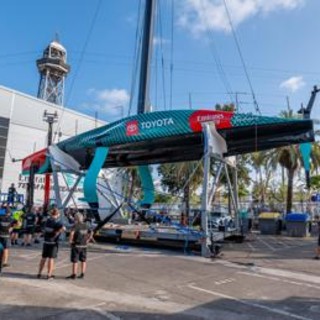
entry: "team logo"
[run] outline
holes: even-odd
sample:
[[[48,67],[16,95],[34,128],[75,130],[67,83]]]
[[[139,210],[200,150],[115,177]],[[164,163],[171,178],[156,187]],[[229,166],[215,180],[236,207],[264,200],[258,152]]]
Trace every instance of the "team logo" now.
[[[217,129],[223,129],[232,127],[231,120],[233,116],[233,112],[219,111],[214,111],[200,110],[195,112],[190,116],[189,121],[190,127],[194,132],[198,132],[202,130],[202,123],[207,122],[214,122],[215,124]]]
[[[128,122],[127,121],[126,128],[126,135],[129,136],[134,136],[139,134],[139,125],[137,120],[133,120]]]

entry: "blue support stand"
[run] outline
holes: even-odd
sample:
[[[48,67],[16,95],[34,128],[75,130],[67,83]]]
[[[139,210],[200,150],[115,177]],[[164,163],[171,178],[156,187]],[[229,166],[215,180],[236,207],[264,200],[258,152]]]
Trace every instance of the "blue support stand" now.
[[[96,220],[96,221],[100,222],[101,220],[98,212],[99,206],[99,202],[97,188],[97,182],[98,176],[108,155],[109,148],[105,147],[98,147],[95,152],[93,160],[86,174],[84,181],[84,186],[83,184],[85,200],[89,205]]]
[[[155,198],[155,194],[153,181],[152,176],[150,170],[148,166],[139,166],[138,169],[139,174],[141,179],[143,195],[142,201],[141,199],[140,203],[141,207],[148,208],[152,207],[151,206],[154,202]]]

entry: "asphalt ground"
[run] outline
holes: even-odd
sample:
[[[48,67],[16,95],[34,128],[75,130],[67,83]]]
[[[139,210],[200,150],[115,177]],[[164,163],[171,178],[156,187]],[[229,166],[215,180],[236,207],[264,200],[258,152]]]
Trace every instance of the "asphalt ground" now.
[[[55,280],[36,279],[37,268],[41,253],[41,244],[30,248],[16,247],[11,248],[10,267],[5,269],[0,278],[0,319],[60,319],[112,319],[217,319],[221,320],[274,319],[288,319],[313,320],[320,319],[320,261],[312,260],[316,242],[315,238],[304,239],[255,235],[252,240],[239,244],[230,242],[224,245],[223,256],[214,260],[204,259],[195,254],[184,255],[182,251],[175,251],[110,244],[95,244],[90,247],[88,269],[85,280],[66,280],[65,276],[70,275],[69,249],[66,245],[61,247],[56,265]]]

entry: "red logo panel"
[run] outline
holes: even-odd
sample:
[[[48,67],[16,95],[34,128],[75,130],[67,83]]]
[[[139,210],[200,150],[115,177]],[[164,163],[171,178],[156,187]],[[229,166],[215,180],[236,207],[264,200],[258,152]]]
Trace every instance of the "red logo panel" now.
[[[198,132],[202,131],[202,123],[211,121],[215,123],[217,129],[223,129],[232,127],[231,120],[233,116],[233,112],[221,111],[200,110],[195,112],[189,117],[189,123],[190,127],[194,132]]]
[[[126,128],[126,135],[129,136],[134,136],[139,134],[139,125],[137,120],[133,120],[128,122],[127,121]]]

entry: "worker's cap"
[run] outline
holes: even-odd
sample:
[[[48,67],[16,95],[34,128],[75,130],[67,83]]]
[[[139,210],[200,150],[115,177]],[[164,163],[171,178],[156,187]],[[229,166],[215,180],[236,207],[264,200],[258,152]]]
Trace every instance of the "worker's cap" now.
[[[75,219],[80,222],[83,222],[84,217],[83,216],[80,212],[77,212],[75,215]]]

